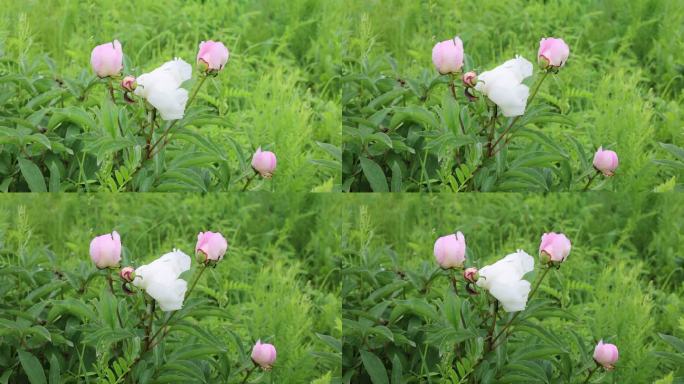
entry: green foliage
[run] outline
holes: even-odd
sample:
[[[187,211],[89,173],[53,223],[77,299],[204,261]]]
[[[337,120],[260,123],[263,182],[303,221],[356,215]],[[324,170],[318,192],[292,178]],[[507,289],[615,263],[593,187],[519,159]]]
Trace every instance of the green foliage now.
[[[254,371],[249,382],[302,383],[327,378],[327,382],[338,382],[341,329],[339,287],[334,255],[339,239],[334,230],[339,220],[339,205],[313,195],[272,195],[268,194],[191,196],[158,194],[104,195],[95,196],[53,195],[7,196],[0,201],[0,275],[2,279],[0,314],[0,369],[2,382],[58,383],[65,382],[149,383],[164,382],[240,382],[251,365],[251,346],[259,339],[276,345],[278,358],[271,372]],[[110,291],[105,278],[109,271],[96,269],[87,255],[91,237],[117,229],[124,245],[122,265],[142,266],[175,247],[191,254],[199,231],[210,229],[222,232],[229,240],[229,250],[224,260],[206,272],[191,295],[170,322],[160,343],[146,352],[146,329],[149,319],[142,291],[129,296],[121,289],[122,281],[114,273],[114,295]],[[156,332],[169,315],[157,310],[151,331]],[[199,267],[196,262],[182,277],[191,282]]]
[[[324,148],[339,148],[340,111],[337,94],[327,85],[335,75],[333,64],[340,54],[328,43],[339,31],[323,25],[340,6],[308,0],[271,2],[243,1],[227,3],[220,1],[168,2],[162,7],[153,1],[121,1],[101,0],[85,5],[58,1],[28,2],[14,0],[2,5],[0,22],[0,191],[213,191],[240,190],[252,174],[250,159],[257,146],[274,151],[279,159],[277,175],[272,181],[258,180],[249,184],[252,189],[273,190],[324,191],[339,190],[339,161]],[[115,79],[115,104],[108,101],[107,81],[98,81],[89,67],[90,50],[96,45],[117,38],[122,42],[125,58],[124,74],[140,75],[177,56],[193,64],[199,42],[206,39],[223,40],[232,52],[229,64],[218,76],[209,79],[182,120],[175,125],[163,151],[150,151],[146,137],[158,140],[169,123],[160,122],[152,136],[143,103],[127,104]],[[196,70],[185,88],[192,89],[199,76]]]
[[[455,4],[447,0],[413,1],[350,2],[350,40],[343,50],[343,191],[370,191],[379,183],[368,178],[367,167],[361,167],[360,158],[366,157],[379,166],[392,191],[560,191],[584,189],[591,167],[591,156],[600,145],[616,151],[621,159],[615,178],[594,180],[591,189],[642,191],[681,190],[681,165],[668,145],[684,147],[683,125],[684,78],[682,74],[684,15],[678,0],[603,1],[505,2],[490,0]],[[570,57],[566,66],[543,84],[534,102],[528,106],[528,114],[542,113],[517,131],[505,149],[493,159],[487,159],[486,141],[471,128],[487,116],[487,108],[467,102],[459,85],[457,101],[452,100],[445,78],[435,72],[430,53],[434,43],[459,35],[465,44],[465,69],[488,70],[517,54],[535,62],[540,38],[550,36],[563,37],[570,47]]]
[[[671,372],[676,383],[680,375],[676,340],[658,334],[681,335],[681,318],[683,311],[684,270],[679,249],[684,241],[681,231],[684,197],[674,194],[650,195],[602,193],[598,194],[555,194],[544,197],[513,194],[422,195],[352,196],[345,202],[345,236],[342,241],[343,267],[343,381],[361,383],[451,382],[520,382],[581,383],[592,366],[592,351],[599,338],[617,345],[621,354],[615,371],[597,371],[590,382],[650,382]],[[486,292],[472,297],[464,288],[461,277],[455,294],[449,274],[435,266],[432,246],[437,237],[458,230],[464,233],[468,246],[467,265],[484,266],[519,248],[536,255],[542,233],[564,231],[573,243],[571,254],[558,271],[551,271],[528,306],[512,323],[510,336],[491,352],[487,352],[487,335],[492,322]],[[497,323],[498,332],[511,317],[505,314]],[[537,281],[540,266],[528,280]]]

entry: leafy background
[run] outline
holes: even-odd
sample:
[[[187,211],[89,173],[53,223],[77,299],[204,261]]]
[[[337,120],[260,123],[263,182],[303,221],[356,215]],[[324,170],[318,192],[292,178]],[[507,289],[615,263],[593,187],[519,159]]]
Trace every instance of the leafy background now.
[[[209,1],[124,1],[100,0],[88,2],[53,0],[7,0],[0,10],[0,191],[50,190],[64,191],[133,190],[219,191],[240,189],[253,152],[259,145],[274,151],[278,157],[278,176],[271,182],[253,184],[257,189],[298,191],[333,190],[339,183],[339,161],[340,107],[338,92],[330,86],[335,77],[341,42],[340,24],[334,21],[341,3],[309,0]],[[126,73],[138,75],[151,70],[176,56],[194,64],[199,42],[211,39],[223,41],[230,50],[231,56],[228,67],[204,86],[194,107],[201,106],[208,118],[188,120],[187,135],[177,135],[164,158],[160,158],[145,178],[151,181],[130,182],[130,167],[116,165],[114,153],[132,145],[114,134],[106,143],[107,119],[98,116],[118,116],[124,125],[132,117],[122,111],[107,109],[105,86],[95,86],[86,101],[77,100],[93,76],[89,61],[92,47],[117,38],[121,41],[126,59]],[[83,117],[84,110],[95,122]],[[36,181],[42,174],[44,182]]]
[[[459,230],[465,234],[469,263],[483,267],[520,248],[536,256],[542,234],[549,231],[564,232],[573,243],[571,254],[558,271],[553,271],[541,286],[534,301],[542,299],[553,302],[564,314],[541,313],[526,320],[529,326],[512,335],[505,352],[495,356],[488,382],[580,382],[587,376],[585,372],[564,366],[566,360],[573,364],[590,363],[595,342],[602,338],[619,346],[620,359],[614,372],[594,377],[595,382],[617,383],[682,382],[684,351],[684,260],[681,254],[684,238],[682,234],[684,197],[677,194],[640,194],[593,193],[540,195],[506,194],[422,195],[354,195],[345,201],[344,236],[342,240],[343,268],[343,377],[345,382],[364,383],[456,383],[460,380],[456,373],[478,357],[474,351],[459,359],[442,346],[460,335],[450,321],[451,285],[443,276],[435,280],[427,293],[419,290],[436,267],[433,254],[434,241],[440,236]],[[661,335],[674,335],[678,341]]]
[[[113,366],[112,351],[136,341],[131,335],[124,341],[114,338],[123,331],[109,325],[106,312],[98,310],[90,317],[77,309],[93,305],[101,309],[108,292],[103,276],[95,276],[84,293],[77,292],[87,277],[96,271],[88,255],[90,238],[116,229],[121,235],[124,248],[123,263],[136,266],[150,262],[175,247],[192,255],[199,230],[221,231],[229,241],[229,250],[224,260],[202,277],[192,295],[209,301],[208,310],[196,310],[180,315],[189,327],[170,333],[166,339],[165,354],[157,353],[144,369],[154,379],[137,382],[239,382],[244,375],[239,369],[248,363],[252,344],[259,338],[274,343],[279,354],[272,373],[252,375],[251,382],[272,383],[330,382],[340,375],[339,354],[341,331],[338,267],[336,257],[339,246],[339,202],[315,194],[283,195],[267,193],[245,194],[182,195],[176,194],[20,195],[4,196],[0,201],[0,337],[0,383],[41,383],[46,381],[34,378],[28,381],[24,371],[31,366],[27,353],[36,357],[32,371],[52,383],[110,382],[105,371]],[[133,316],[138,296],[125,296],[117,289],[122,317]]]
[[[452,190],[448,176],[455,175],[452,151],[464,141],[448,136],[458,131],[454,121],[440,119],[440,111],[449,110],[447,86],[442,83],[435,85],[425,103],[411,93],[417,89],[420,96],[437,76],[430,58],[434,43],[459,35],[464,43],[467,67],[480,71],[489,69],[518,54],[535,63],[539,39],[546,36],[563,37],[570,47],[570,59],[560,73],[545,82],[533,104],[546,105],[564,117],[560,122],[551,120],[529,125],[534,134],[518,135],[509,145],[507,160],[531,163],[530,169],[502,169],[503,160],[498,160],[494,186],[482,185],[477,190],[553,191],[582,189],[583,185],[578,179],[588,167],[581,159],[589,159],[600,145],[616,150],[620,158],[619,175],[604,184],[594,182],[594,187],[618,191],[681,190],[684,162],[684,97],[682,93],[684,86],[684,12],[678,0],[526,1],[377,0],[351,3],[349,11],[354,21],[349,43],[343,46],[343,190],[369,191],[377,168],[359,163],[362,154],[378,164],[385,175],[390,190]],[[530,152],[546,152],[551,156],[532,159],[525,158]],[[414,108],[421,108],[433,114],[434,123]],[[390,122],[403,122],[403,129],[395,130]],[[565,162],[572,171],[570,175],[562,173]],[[459,107],[466,102],[459,94]],[[400,171],[391,168],[395,162]]]

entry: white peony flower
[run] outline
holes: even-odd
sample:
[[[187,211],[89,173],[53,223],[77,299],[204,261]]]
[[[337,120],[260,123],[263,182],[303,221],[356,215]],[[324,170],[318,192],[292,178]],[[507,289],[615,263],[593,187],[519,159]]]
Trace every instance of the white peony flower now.
[[[187,282],[179,278],[181,273],[190,269],[191,260],[189,256],[179,250],[174,249],[172,252],[166,254],[149,264],[141,266],[135,270],[135,276],[133,283],[135,286],[143,289],[158,302],[162,311],[172,311],[181,309],[187,288]]]
[[[510,254],[493,264],[484,267],[479,270],[479,278],[476,284],[485,289],[501,303],[506,312],[515,312],[524,310],[530,291],[531,285],[528,281],[523,279],[523,276],[534,269],[534,258],[522,250],[518,250],[516,253]]]
[[[524,79],[531,76],[533,72],[533,64],[520,56],[516,56],[516,58],[507,61],[503,64],[489,71],[484,72],[478,75],[478,80],[475,89],[484,94],[499,107],[505,117],[509,117],[523,115],[529,94],[529,87],[521,83]]]
[[[148,73],[141,75],[136,79],[137,87],[134,92],[136,95],[144,98],[159,111],[163,120],[177,120],[183,117],[186,104],[188,100],[188,90],[181,88],[181,84],[191,78],[192,72],[192,66],[179,58],[177,58]]]

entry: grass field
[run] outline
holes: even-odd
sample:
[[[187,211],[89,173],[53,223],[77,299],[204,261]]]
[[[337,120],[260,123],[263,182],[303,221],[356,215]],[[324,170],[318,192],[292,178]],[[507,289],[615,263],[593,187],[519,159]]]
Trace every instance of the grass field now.
[[[433,244],[438,237],[461,230],[466,237],[468,265],[484,266],[520,248],[536,257],[541,234],[551,231],[564,232],[572,241],[572,250],[560,269],[552,271],[529,306],[533,308],[547,301],[554,310],[525,317],[520,330],[492,356],[480,382],[513,383],[582,383],[587,374],[581,367],[584,361],[590,361],[594,344],[601,338],[618,345],[620,358],[614,371],[595,375],[593,383],[664,383],[681,382],[683,373],[679,364],[683,351],[669,346],[660,334],[684,337],[684,272],[681,255],[684,197],[674,194],[603,194],[560,194],[543,197],[514,194],[422,195],[354,196],[346,201],[342,299],[344,324],[343,365],[345,382],[370,383],[371,363],[363,354],[373,353],[381,360],[383,373],[375,373],[373,383],[378,383],[377,376],[392,377],[392,383],[458,383],[475,382],[468,366],[476,353],[471,349],[478,339],[466,339],[466,355],[455,356],[453,351],[463,331],[460,321],[450,322],[449,304],[451,287],[447,279],[438,278],[421,290],[421,286],[437,267],[433,254]],[[467,294],[459,287],[458,303],[470,301]]]
[[[52,189],[65,191],[84,190],[160,190],[205,191],[239,190],[244,184],[252,153],[259,146],[272,150],[278,157],[277,176],[272,181],[254,182],[250,188],[259,190],[328,191],[339,185],[339,169],[334,148],[319,146],[317,142],[340,146],[340,110],[338,93],[332,85],[342,43],[340,27],[334,20],[339,11],[339,3],[307,0],[289,1],[173,1],[161,3],[153,1],[19,1],[3,1],[0,18],[0,124],[3,144],[0,187],[3,191],[29,190],[16,162],[22,156],[36,163],[50,187],[50,174],[59,173],[61,182]],[[155,161],[154,168],[144,170],[152,184],[129,179],[130,166],[113,154],[102,159],[84,151],[82,142],[99,131],[84,125],[76,125],[76,140],[67,134],[69,120],[53,127],[49,122],[52,116],[72,112],[69,107],[85,111],[96,119],[105,107],[107,92],[103,85],[94,86],[85,102],[58,86],[59,81],[79,91],[94,77],[89,63],[91,48],[114,39],[120,40],[123,46],[127,74],[140,75],[177,56],[194,65],[199,42],[211,39],[223,41],[232,54],[226,68],[201,89],[194,107],[206,112],[208,118],[198,122],[189,119],[183,126],[201,139],[170,141],[166,154]],[[119,101],[120,115],[133,120],[131,107]],[[22,137],[43,133],[38,143]],[[54,97],[49,99],[34,99],[46,93]],[[127,138],[132,135],[124,128],[120,136]],[[181,156],[194,153],[195,162]],[[49,166],[53,161],[59,172],[52,172]],[[64,146],[69,147],[75,155],[68,155]]]
[[[393,79],[402,79],[405,88],[426,83],[438,76],[430,59],[434,43],[458,36],[462,39],[466,58],[465,70],[473,69],[480,73],[520,54],[535,64],[540,38],[551,36],[563,38],[570,47],[570,56],[564,68],[543,84],[532,106],[545,105],[568,120],[528,125],[532,130],[547,137],[547,142],[541,144],[536,134],[512,138],[506,159],[497,159],[496,186],[479,189],[496,190],[579,190],[587,179],[577,181],[587,166],[579,157],[591,160],[590,156],[601,145],[617,151],[620,161],[617,176],[605,183],[595,183],[594,188],[622,191],[681,190],[684,147],[684,66],[684,10],[678,0],[538,1],[453,1],[445,0],[411,1],[379,0],[353,3],[349,10],[355,21],[349,43],[342,47],[346,81],[349,85],[343,100],[345,150],[343,168],[345,190],[370,190],[367,182],[359,176],[358,149],[364,126],[374,126],[361,118],[376,122],[382,109],[375,98],[383,92],[358,90],[370,89],[373,82],[381,89]],[[447,84],[438,84],[425,102],[406,96],[386,105],[390,116],[375,129],[387,133],[395,145],[390,149],[377,137],[365,138],[364,153],[380,165],[389,179],[397,172],[389,166],[396,161],[404,179],[404,190],[448,190],[445,175],[453,174],[452,146],[439,150],[396,129],[386,127],[395,110],[425,105],[426,112],[436,113],[446,108],[443,101],[448,92]],[[544,151],[554,154],[553,161],[539,161],[529,173],[538,178],[554,176],[554,182],[526,185],[502,185],[510,175],[501,170],[501,164],[518,160],[531,151]],[[424,121],[414,130],[425,137],[438,136],[457,128],[443,125],[432,127]],[[564,172],[557,176],[559,156],[572,172],[572,178]],[[414,155],[398,144],[401,139],[417,150]],[[458,94],[458,107],[468,103]],[[584,148],[581,157],[573,138]]]
[[[277,361],[271,373],[254,373],[249,382],[276,383],[329,382],[340,375],[339,354],[329,343],[341,337],[339,279],[336,273],[337,264],[339,204],[314,195],[291,196],[256,193],[206,196],[155,194],[76,196],[6,196],[0,200],[0,270],[2,283],[0,309],[2,346],[0,350],[0,383],[28,383],[17,355],[17,347],[37,357],[51,383],[110,382],[104,372],[137,337],[101,343],[103,329],[110,329],[102,312],[88,319],[66,312],[55,319],[52,313],[69,300],[78,299],[85,307],[101,308],[102,298],[107,291],[104,277],[95,276],[84,293],[78,293],[78,286],[96,270],[87,253],[91,237],[116,230],[120,233],[124,247],[123,264],[137,266],[150,262],[175,247],[193,255],[198,232],[206,230],[220,231],[228,239],[229,249],[223,261],[202,278],[185,306],[195,306],[182,321],[193,329],[169,333],[163,347],[158,347],[145,369],[149,379],[136,382],[240,382],[244,376],[252,344],[260,338],[277,346]],[[140,295],[126,296],[116,283],[118,306],[125,320],[127,312],[133,320]],[[201,298],[211,307],[203,312],[196,307]],[[185,353],[180,370],[174,356],[180,352]],[[38,326],[47,333],[33,334],[24,331]],[[57,365],[57,379],[52,379],[54,357]]]

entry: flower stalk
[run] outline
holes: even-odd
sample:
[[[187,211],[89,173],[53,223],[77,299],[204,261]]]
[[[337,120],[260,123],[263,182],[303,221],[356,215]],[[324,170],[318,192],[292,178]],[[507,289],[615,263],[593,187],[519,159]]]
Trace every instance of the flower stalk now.
[[[511,327],[513,322],[519,315],[523,311],[517,311],[492,340],[491,342],[493,343],[507,331]],[[528,301],[530,301],[538,289],[544,279],[552,267],[547,266],[542,274],[535,284],[530,293],[528,297]]]

